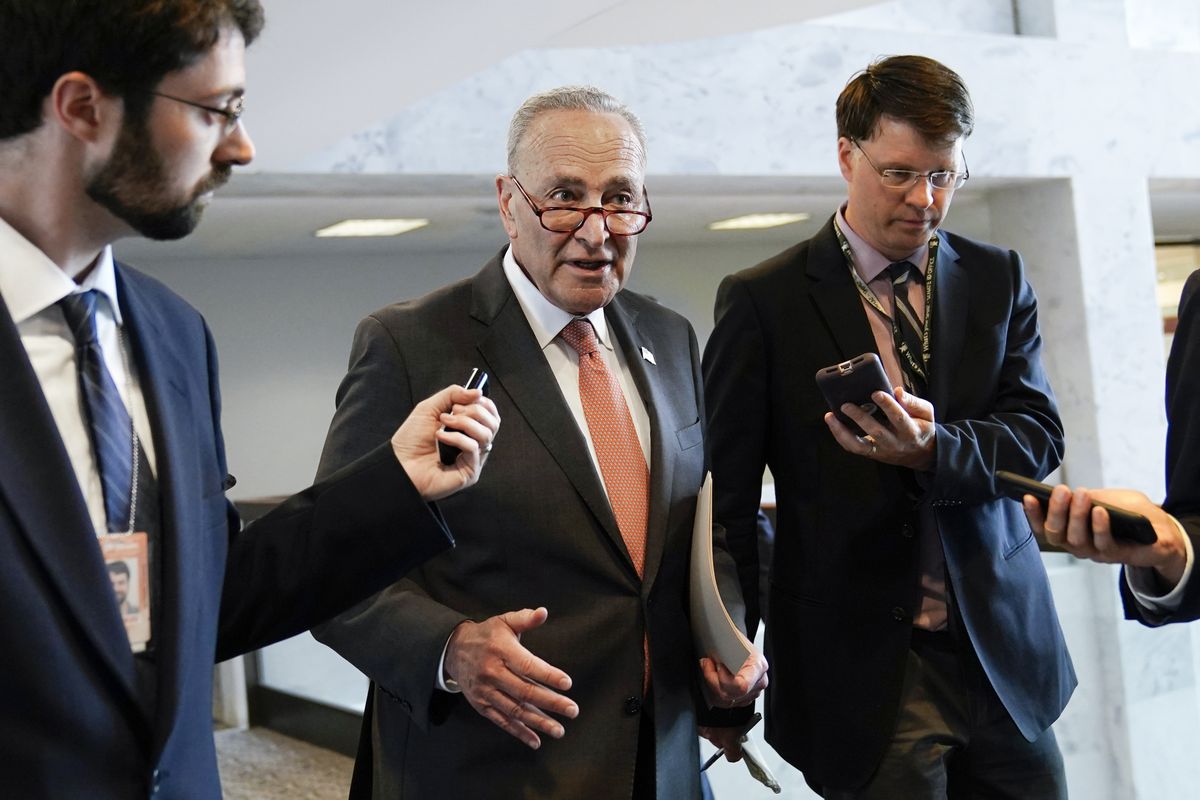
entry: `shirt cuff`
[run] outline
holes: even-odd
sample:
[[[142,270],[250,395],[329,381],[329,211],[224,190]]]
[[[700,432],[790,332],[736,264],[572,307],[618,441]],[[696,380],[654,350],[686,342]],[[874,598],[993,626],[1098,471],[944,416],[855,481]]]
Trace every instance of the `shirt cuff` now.
[[[448,638],[441,655],[438,666],[435,687],[439,690],[450,693],[461,693],[462,690],[457,681],[447,677],[444,670],[444,665],[449,643],[449,638]]]
[[[1137,602],[1142,606],[1161,613],[1172,613],[1180,607],[1194,564],[1194,553],[1191,539],[1177,519],[1171,516],[1171,521],[1177,526],[1185,544],[1186,554],[1185,568],[1178,583],[1171,591],[1164,595],[1156,594],[1160,579],[1152,567],[1126,567],[1125,574],[1127,584]]]

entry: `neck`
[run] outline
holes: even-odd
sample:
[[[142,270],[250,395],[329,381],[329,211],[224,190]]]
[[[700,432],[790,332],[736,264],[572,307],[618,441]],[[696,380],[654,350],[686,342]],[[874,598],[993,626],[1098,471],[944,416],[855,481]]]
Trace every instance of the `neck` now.
[[[82,165],[71,157],[71,152],[50,154],[34,135],[16,143],[7,143],[0,146],[0,217],[44,253],[64,272],[77,281],[82,280],[93,266],[101,250],[122,232],[120,223],[104,209],[96,205],[86,194]]]

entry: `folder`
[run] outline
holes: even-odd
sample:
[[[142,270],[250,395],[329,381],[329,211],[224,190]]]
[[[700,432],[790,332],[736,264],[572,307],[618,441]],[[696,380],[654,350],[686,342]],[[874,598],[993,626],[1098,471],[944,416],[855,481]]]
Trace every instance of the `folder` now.
[[[694,522],[690,570],[690,617],[697,653],[720,662],[731,672],[736,673],[753,651],[753,645],[732,620],[720,595],[713,557],[713,496],[712,475],[708,472],[698,497]]]

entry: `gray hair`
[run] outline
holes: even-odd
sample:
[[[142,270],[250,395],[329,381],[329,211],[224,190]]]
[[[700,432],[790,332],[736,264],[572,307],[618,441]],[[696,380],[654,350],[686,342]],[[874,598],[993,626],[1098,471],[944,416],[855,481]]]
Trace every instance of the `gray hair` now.
[[[646,151],[645,133],[642,123],[632,111],[610,94],[592,86],[563,86],[530,96],[515,113],[510,124],[507,143],[507,161],[510,174],[515,172],[518,150],[531,124],[538,115],[552,111],[584,111],[617,114],[626,120],[632,128],[644,155]]]

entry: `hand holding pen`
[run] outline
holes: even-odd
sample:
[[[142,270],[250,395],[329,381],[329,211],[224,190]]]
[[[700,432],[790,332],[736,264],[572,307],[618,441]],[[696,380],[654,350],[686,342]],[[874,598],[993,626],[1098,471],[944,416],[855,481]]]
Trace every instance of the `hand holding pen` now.
[[[700,771],[704,772],[724,754],[730,762],[735,762],[741,759],[741,744],[747,741],[749,731],[761,721],[762,717],[761,713],[756,712],[742,728],[729,728],[702,726],[700,730],[701,735],[717,746],[717,751],[707,759]]]

